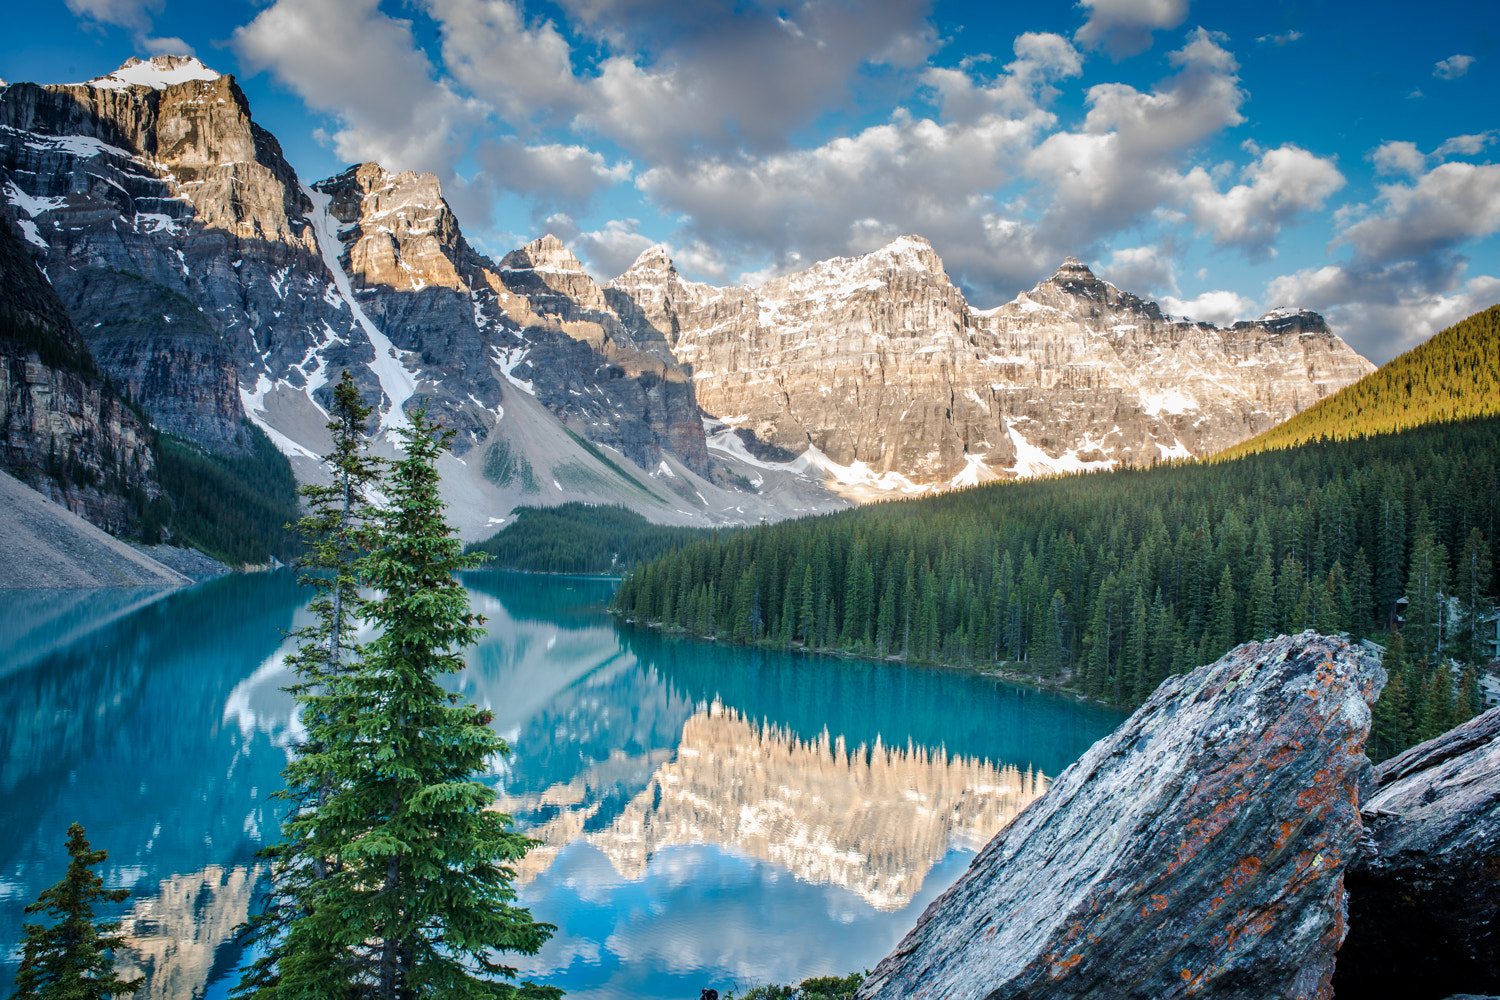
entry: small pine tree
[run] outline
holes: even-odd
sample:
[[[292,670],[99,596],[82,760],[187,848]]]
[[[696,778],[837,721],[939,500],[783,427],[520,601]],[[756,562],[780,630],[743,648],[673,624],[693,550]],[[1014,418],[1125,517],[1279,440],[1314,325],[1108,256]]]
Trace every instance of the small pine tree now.
[[[24,924],[23,958],[16,975],[13,1000],[103,1000],[135,993],[143,980],[123,980],[116,974],[110,951],[123,946],[123,938],[115,934],[121,926],[119,922],[95,923],[93,908],[96,902],[120,903],[129,895],[128,889],[104,890],[102,878],[91,869],[106,859],[107,851],[91,849],[83,827],[76,823],[69,826],[67,847],[71,860],[63,880],[43,891],[35,902],[25,907],[25,914],[44,912],[58,921],[50,927],[37,924]]]

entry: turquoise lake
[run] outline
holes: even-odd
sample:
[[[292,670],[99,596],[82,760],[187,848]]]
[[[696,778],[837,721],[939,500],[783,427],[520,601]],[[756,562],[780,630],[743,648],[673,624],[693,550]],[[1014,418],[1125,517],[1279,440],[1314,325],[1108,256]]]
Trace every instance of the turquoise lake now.
[[[559,930],[538,955],[506,958],[526,977],[562,987],[578,998],[696,998],[705,986],[725,990],[870,968],[894,946],[927,904],[962,872],[978,848],[1122,717],[1119,713],[964,672],[751,650],[618,629],[604,610],[614,581],[479,572],[464,578],[489,633],[448,685],[489,708],[514,753],[485,777],[520,827],[542,842],[519,868],[522,901]],[[9,994],[25,905],[66,869],[65,830],[75,820],[110,858],[101,868],[108,885],[132,891],[118,911],[131,940],[119,963],[148,976],[141,998],[225,997],[245,957],[233,934],[259,898],[257,851],[278,834],[280,770],[300,733],[286,685],[284,632],[303,624],[307,594],[284,572],[233,576],[183,591],[8,592],[0,598],[0,996]]]

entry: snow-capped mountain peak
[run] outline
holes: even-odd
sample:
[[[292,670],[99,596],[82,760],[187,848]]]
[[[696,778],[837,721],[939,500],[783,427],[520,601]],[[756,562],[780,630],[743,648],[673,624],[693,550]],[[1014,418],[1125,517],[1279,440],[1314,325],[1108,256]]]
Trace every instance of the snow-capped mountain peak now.
[[[157,55],[145,61],[133,56],[111,74],[90,80],[87,85],[96,89],[120,89],[137,86],[143,86],[158,90],[193,80],[210,81],[218,79],[222,74],[208,67],[195,57],[179,55]]]

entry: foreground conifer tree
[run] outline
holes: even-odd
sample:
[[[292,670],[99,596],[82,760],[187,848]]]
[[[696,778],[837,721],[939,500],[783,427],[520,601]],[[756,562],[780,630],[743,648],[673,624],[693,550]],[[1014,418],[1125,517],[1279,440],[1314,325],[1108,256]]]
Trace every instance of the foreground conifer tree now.
[[[299,488],[309,511],[296,525],[306,545],[300,582],[316,590],[309,607],[316,619],[295,633],[299,649],[287,659],[299,677],[287,690],[297,698],[305,739],[285,771],[286,787],[277,796],[291,803],[291,813],[283,825],[283,841],[261,852],[272,862],[271,885],[264,911],[250,920],[248,937],[267,950],[248,970],[236,991],[258,997],[351,997],[360,995],[353,983],[357,969],[354,957],[320,921],[327,917],[317,905],[331,875],[340,870],[339,843],[324,826],[322,809],[340,780],[340,758],[356,735],[351,720],[350,679],[359,666],[360,649],[353,637],[366,611],[356,567],[370,535],[368,491],[378,482],[382,461],[369,454],[365,431],[372,408],[364,403],[347,369],[335,389],[328,427],[334,444],[324,463],[333,478],[330,485],[307,484]]]
[[[435,462],[451,436],[426,419],[425,407],[412,415],[404,452],[385,481],[386,504],[359,539],[369,551],[355,566],[355,578],[377,594],[358,609],[379,634],[352,659],[330,660],[325,651],[352,648],[316,631],[299,664],[305,683],[297,689],[308,733],[307,745],[288,771],[289,794],[298,805],[276,859],[278,886],[267,918],[255,929],[267,951],[241,985],[241,991],[262,1000],[369,997],[390,1000],[561,995],[551,988],[515,987],[494,978],[515,973],[495,958],[499,950],[533,954],[554,930],[517,905],[510,865],[535,843],[509,828],[509,817],[488,809],[495,793],[473,778],[509,748],[489,729],[490,714],[445,693],[436,679],[463,666],[462,651],[484,634],[454,573],[470,564],[444,515]],[[331,584],[319,618],[329,628],[340,606],[348,614],[350,601]],[[309,673],[314,660],[329,667],[320,677]]]
[[[122,980],[115,972],[110,951],[123,945],[123,939],[113,933],[121,928],[119,922],[95,923],[93,907],[97,901],[122,902],[129,894],[127,889],[104,890],[102,878],[91,869],[106,859],[107,851],[91,849],[83,827],[75,822],[68,828],[70,864],[63,879],[41,893],[36,901],[25,908],[25,914],[44,912],[58,921],[50,927],[37,924],[24,924],[23,958],[16,975],[13,1000],[103,1000],[136,992],[142,980]]]

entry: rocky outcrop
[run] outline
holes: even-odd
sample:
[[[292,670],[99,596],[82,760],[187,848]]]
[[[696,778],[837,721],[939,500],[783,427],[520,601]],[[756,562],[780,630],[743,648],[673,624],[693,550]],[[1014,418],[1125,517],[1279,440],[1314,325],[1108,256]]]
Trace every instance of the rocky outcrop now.
[[[1376,772],[1377,791],[1363,806],[1366,835],[1348,870],[1349,934],[1339,954],[1334,985],[1341,1000],[1398,995],[1416,1000],[1436,1000],[1455,993],[1500,993],[1500,709],[1494,709],[1381,765]]]
[[[719,289],[683,280],[659,247],[648,251],[605,289],[611,302],[639,339],[665,341],[681,363],[691,367],[703,409],[763,444],[800,454],[810,447],[844,470],[841,479],[881,489],[904,489],[1151,463],[1163,458],[1206,455],[1266,429],[1373,370],[1311,313],[1282,311],[1227,329],[1165,317],[1157,305],[1113,287],[1070,257],[1053,276],[997,310],[971,309],[927,240],[908,236],[861,257],[837,258],[752,288]]]
[[[0,206],[0,363],[0,466],[93,524],[119,533],[127,529],[130,516],[128,494],[152,497],[160,492],[153,479],[155,465],[147,429],[94,367],[92,358],[63,306],[25,251],[4,208]]]
[[[1144,707],[1055,780],[1050,790],[988,844],[957,883],[930,905],[913,930],[864,982],[861,1000],[932,997],[961,998],[1142,997],[1329,998],[1335,951],[1344,935],[1344,871],[1359,842],[1361,789],[1372,780],[1363,746],[1384,673],[1374,660],[1344,642],[1310,633],[1240,646],[1220,660],[1164,682]]]

